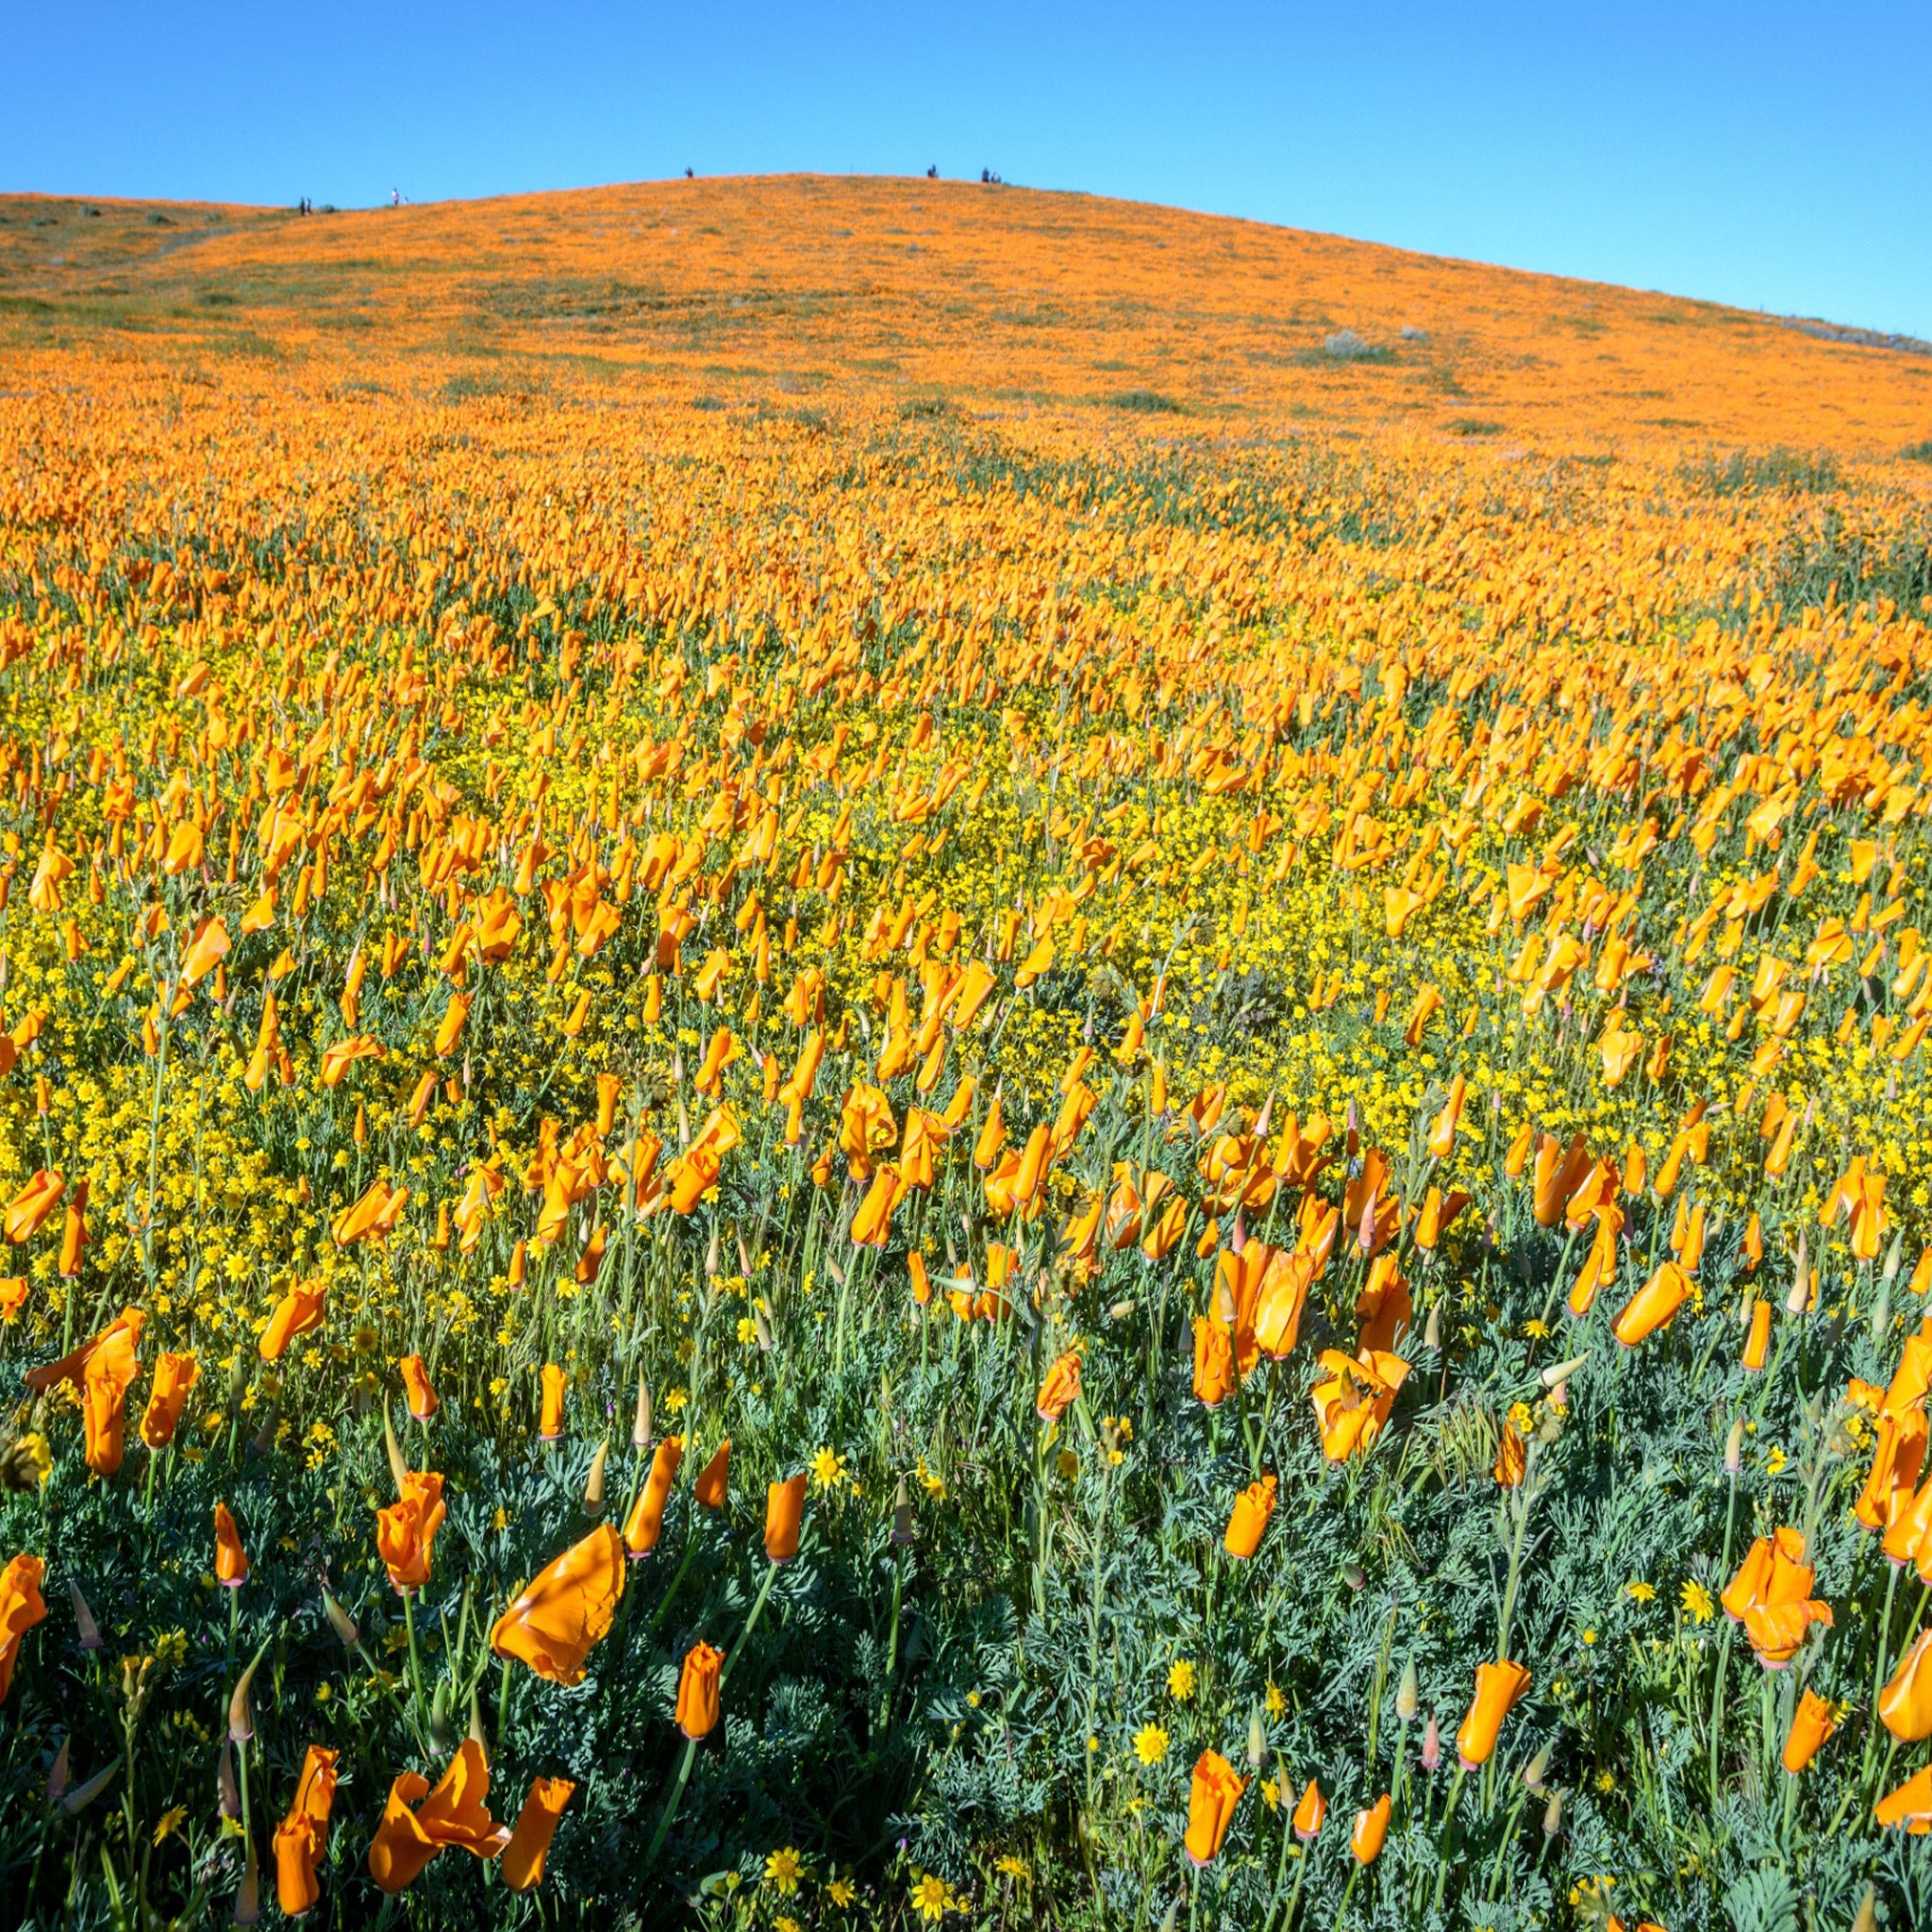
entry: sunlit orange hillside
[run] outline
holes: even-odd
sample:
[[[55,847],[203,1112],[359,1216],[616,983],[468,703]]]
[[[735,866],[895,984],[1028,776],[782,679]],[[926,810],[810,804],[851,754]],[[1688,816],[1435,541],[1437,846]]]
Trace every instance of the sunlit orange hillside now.
[[[1139,411],[1233,432],[1374,425],[1551,450],[1650,443],[1787,446],[1888,455],[1932,436],[1932,355],[1808,335],[1787,322],[1708,304],[1430,258],[1325,236],[1079,195],[923,180],[790,177],[666,183],[303,218],[284,210],[10,197],[0,200],[0,345],[17,372],[76,354],[217,363],[229,385],[275,372],[443,383],[466,366],[480,379],[652,386],[727,402],[878,393],[1010,412],[1044,408]]]

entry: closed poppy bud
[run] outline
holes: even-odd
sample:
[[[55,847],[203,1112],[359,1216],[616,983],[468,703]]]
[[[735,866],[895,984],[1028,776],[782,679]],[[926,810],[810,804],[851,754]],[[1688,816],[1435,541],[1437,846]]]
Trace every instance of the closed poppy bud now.
[[[1232,1556],[1241,1559],[1251,1558],[1256,1553],[1275,1507],[1278,1478],[1269,1474],[1244,1490],[1236,1500],[1224,1538],[1225,1547]]]
[[[1837,1726],[1830,1702],[1808,1689],[1803,1692],[1790,1723],[1781,1754],[1781,1760],[1786,1771],[1794,1776],[1802,1773]]]
[[[1399,1721],[1406,1725],[1412,1722],[1419,1713],[1419,1681],[1416,1664],[1411,1657],[1405,1665],[1396,1695],[1395,1707]]]
[[[1734,1476],[1741,1472],[1741,1456],[1744,1426],[1742,1419],[1738,1417],[1732,1424],[1727,1433],[1724,1460],[1724,1467],[1726,1473]]]
[[[1751,1326],[1741,1359],[1742,1367],[1754,1374],[1762,1370],[1768,1354],[1771,1327],[1772,1306],[1769,1301],[1754,1297],[1752,1304]]]
[[[515,1893],[530,1890],[541,1881],[547,1853],[562,1811],[576,1786],[571,1779],[538,1777],[534,1779],[502,1857],[500,1868],[507,1888]]]
[[[559,1440],[563,1432],[563,1413],[567,1380],[563,1369],[554,1364],[544,1364],[541,1372],[541,1400],[539,1440],[549,1441]]]
[[[1472,1704],[1457,1734],[1457,1757],[1465,1772],[1479,1769],[1493,1755],[1501,1724],[1510,1708],[1529,1686],[1531,1674],[1524,1665],[1507,1660],[1477,1665],[1475,1690]]]
[[[1904,1742],[1917,1742],[1932,1736],[1932,1630],[1922,1631],[1902,1659],[1878,1698],[1878,1715],[1894,1737]]]
[[[1047,1164],[1051,1130],[1043,1124],[1033,1130],[1022,1154],[1012,1191],[1014,1202],[1022,1206],[1029,1205],[1038,1191]]]
[[[151,1449],[162,1448],[173,1440],[188,1395],[198,1378],[198,1362],[192,1354],[163,1353],[157,1360],[148,1400],[140,1426],[141,1439]]]
[[[1674,1261],[1665,1261],[1618,1316],[1612,1331],[1623,1346],[1635,1347],[1657,1329],[1669,1324],[1690,1291],[1690,1274]]]
[[[1419,1761],[1424,1771],[1432,1773],[1440,1767],[1441,1754],[1440,1729],[1437,1718],[1432,1715],[1425,1726],[1424,1740],[1419,1752]]]
[[[1220,1852],[1236,1807],[1247,1783],[1222,1755],[1207,1749],[1195,1763],[1191,1785],[1189,1824],[1183,1845],[1190,1861],[1199,1868],[1211,1862]]]
[[[803,1471],[784,1482],[768,1485],[765,1547],[768,1558],[775,1564],[791,1560],[797,1556],[808,1477]]]
[[[682,1440],[673,1436],[658,1445],[649,1473],[626,1522],[624,1534],[626,1550],[631,1559],[638,1559],[653,1551],[660,1538],[667,1501],[682,1459]]]
[[[720,1675],[725,1654],[700,1641],[688,1653],[681,1670],[674,1722],[689,1740],[695,1741],[705,1738],[715,1726],[719,1719]]]
[[[214,1522],[217,1544],[214,1569],[219,1582],[223,1587],[239,1588],[247,1578],[249,1567],[233,1517],[225,1502],[218,1501],[214,1507]]]
[[[431,1383],[424,1357],[416,1353],[403,1357],[398,1363],[398,1370],[405,1385],[408,1410],[412,1418],[420,1423],[426,1423],[440,1408],[440,1400]]]
[[[335,1634],[346,1652],[353,1651],[359,1641],[359,1632],[353,1619],[335,1596],[325,1587],[322,1591],[325,1617]]]
[[[1297,1803],[1292,1817],[1292,1827],[1297,1838],[1305,1843],[1311,1842],[1320,1832],[1326,1816],[1327,1803],[1316,1780],[1311,1777]]]
[[[1506,1424],[1500,1442],[1492,1473],[1498,1483],[1505,1488],[1514,1489],[1522,1484],[1526,1470],[1527,1445],[1513,1424]]]
[[[694,1497],[702,1507],[716,1510],[724,1507],[728,1491],[728,1470],[731,1442],[728,1437],[720,1446],[699,1475],[694,1486]]]
[[[1081,1357],[1077,1353],[1070,1352],[1060,1357],[1052,1364],[1042,1381],[1036,1405],[1037,1412],[1042,1421],[1058,1421],[1077,1397],[1080,1390]]]
[[[1391,1796],[1386,1793],[1372,1807],[1357,1812],[1351,1834],[1350,1850],[1358,1864],[1365,1866],[1375,1861],[1386,1840],[1391,1810]]]

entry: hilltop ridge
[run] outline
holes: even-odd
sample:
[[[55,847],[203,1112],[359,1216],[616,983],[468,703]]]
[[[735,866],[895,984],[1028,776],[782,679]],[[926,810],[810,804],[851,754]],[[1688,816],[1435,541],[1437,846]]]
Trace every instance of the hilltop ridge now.
[[[1888,457],[1932,436],[1932,358],[1907,341],[1616,287],[1435,258],[1311,232],[1079,194],[934,180],[799,175],[664,182],[318,215],[218,206],[0,196],[0,343],[16,369],[107,353],[168,365],[217,359],[230,382],[258,371],[408,386],[590,383],[723,402],[892,395],[910,408],[1117,410],[1233,434],[1375,429],[1562,451],[1649,445],[1787,447]]]

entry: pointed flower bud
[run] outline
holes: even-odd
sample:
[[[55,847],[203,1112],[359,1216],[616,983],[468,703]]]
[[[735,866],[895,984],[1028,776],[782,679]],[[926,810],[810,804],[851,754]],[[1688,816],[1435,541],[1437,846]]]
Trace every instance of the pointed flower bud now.
[[[1416,1666],[1412,1657],[1405,1665],[1398,1688],[1395,1706],[1398,1719],[1406,1725],[1413,1722],[1419,1712],[1419,1683]]]

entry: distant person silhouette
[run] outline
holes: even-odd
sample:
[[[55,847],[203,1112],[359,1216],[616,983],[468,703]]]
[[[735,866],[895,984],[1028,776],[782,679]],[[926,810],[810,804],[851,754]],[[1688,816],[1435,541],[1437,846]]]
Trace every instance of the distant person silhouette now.
[[[686,179],[691,179],[694,178],[693,169],[688,164],[683,174]]]
[[[940,175],[936,164],[931,164],[926,171],[926,178],[936,180]]]

